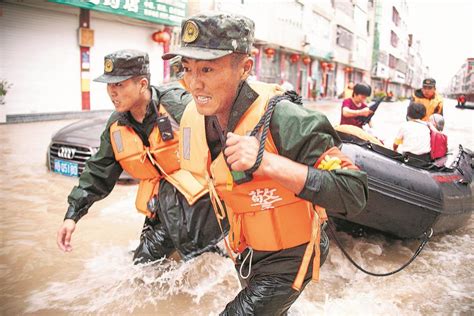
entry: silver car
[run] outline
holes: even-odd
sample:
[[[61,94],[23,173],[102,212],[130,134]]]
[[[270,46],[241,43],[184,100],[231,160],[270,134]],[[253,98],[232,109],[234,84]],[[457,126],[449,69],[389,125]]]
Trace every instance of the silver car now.
[[[67,176],[78,177],[83,171],[85,167],[85,162],[94,154],[98,151],[100,144],[100,137],[106,125],[109,115],[103,115],[98,117],[83,119],[68,125],[62,128],[53,135],[47,153],[47,159],[46,163],[49,170]],[[128,173],[123,172],[118,180],[123,181],[133,181],[133,179]]]

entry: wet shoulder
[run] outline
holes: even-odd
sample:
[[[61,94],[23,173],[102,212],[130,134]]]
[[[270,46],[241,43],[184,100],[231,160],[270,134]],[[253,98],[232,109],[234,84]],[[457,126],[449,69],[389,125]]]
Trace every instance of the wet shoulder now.
[[[294,130],[300,130],[303,126],[312,130],[317,129],[333,129],[327,117],[323,113],[309,109],[286,100],[283,100],[276,105],[272,118],[272,126],[288,129],[288,133]]]
[[[123,115],[124,114],[116,111],[114,111],[110,116],[108,120],[106,125],[106,129],[109,129],[112,124],[120,119]]]
[[[177,81],[170,83],[158,86],[153,86],[153,88],[157,90],[160,96],[160,103],[175,120],[179,122],[186,107],[192,99],[191,94],[184,89]]]

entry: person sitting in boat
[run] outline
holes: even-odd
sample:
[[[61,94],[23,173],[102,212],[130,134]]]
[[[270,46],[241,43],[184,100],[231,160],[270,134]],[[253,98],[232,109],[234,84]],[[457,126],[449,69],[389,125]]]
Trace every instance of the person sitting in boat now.
[[[462,95],[461,93],[461,95],[457,97],[457,104],[458,108],[460,106],[464,106],[466,102],[466,98],[463,93]]]
[[[394,141],[393,149],[397,151],[422,160],[429,161],[431,160],[430,153],[431,149],[430,140],[430,129],[428,127],[427,123],[422,120],[426,113],[426,110],[423,104],[411,102],[407,109],[407,122],[403,123]]]
[[[448,149],[448,139],[447,135],[443,132],[445,121],[443,116],[439,114],[432,114],[429,119],[429,126],[431,130],[431,159],[437,159],[446,156]]]
[[[343,125],[343,124],[352,125],[362,128],[365,123],[357,118],[359,117],[366,117],[372,114],[374,112],[370,110],[365,102],[367,97],[371,95],[371,88],[369,84],[363,83],[357,83],[354,87],[353,93],[351,98],[345,99],[342,104],[340,124]],[[368,125],[371,126],[370,122],[369,120]]]

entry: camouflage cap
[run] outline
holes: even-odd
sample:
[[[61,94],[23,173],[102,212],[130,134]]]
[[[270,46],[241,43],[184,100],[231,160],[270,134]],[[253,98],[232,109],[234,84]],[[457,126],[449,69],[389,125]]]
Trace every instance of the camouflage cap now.
[[[96,82],[111,83],[116,83],[141,75],[150,75],[149,66],[149,58],[147,53],[136,50],[126,49],[128,50],[120,50],[107,55],[104,58],[104,74],[95,79]]]
[[[202,60],[212,60],[234,53],[239,53],[250,54],[254,39],[254,22],[250,19],[244,16],[225,13],[211,13],[207,14],[199,14],[182,21],[181,36],[181,47],[176,50],[161,56],[165,60],[179,56]]]

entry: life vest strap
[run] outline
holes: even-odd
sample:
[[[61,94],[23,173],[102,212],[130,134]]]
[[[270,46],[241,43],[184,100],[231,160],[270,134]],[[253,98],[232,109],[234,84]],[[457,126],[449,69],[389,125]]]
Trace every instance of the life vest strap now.
[[[327,215],[325,209],[321,207],[316,205],[313,212],[312,226],[311,237],[309,242],[305,250],[302,261],[297,274],[294,282],[292,288],[298,291],[300,291],[304,281],[309,265],[311,258],[314,252],[313,268],[312,273],[312,281],[319,282],[320,260],[320,248],[321,228],[321,224],[327,221]]]
[[[319,278],[319,270],[320,252],[319,248],[320,232],[320,221],[317,212],[314,212],[313,214],[311,238],[305,250],[302,261],[295,279],[291,287],[297,291],[301,291],[302,286],[308,269],[311,258],[314,252],[313,276],[312,279],[318,282]]]
[[[225,247],[228,254],[232,260],[236,265],[236,260],[234,255],[231,249],[225,236],[224,230],[222,224],[222,220],[224,220],[226,216],[225,209],[220,200],[214,185],[212,178],[208,177],[208,185],[210,198],[217,221],[223,237]]]

